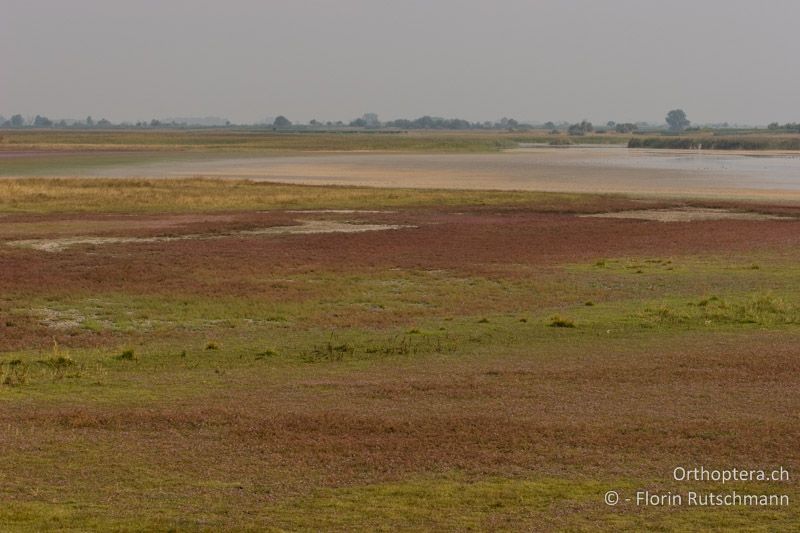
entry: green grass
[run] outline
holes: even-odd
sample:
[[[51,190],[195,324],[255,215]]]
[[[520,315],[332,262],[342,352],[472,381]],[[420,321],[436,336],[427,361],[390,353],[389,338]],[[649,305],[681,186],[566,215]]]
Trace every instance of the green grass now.
[[[438,531],[469,530],[515,530],[536,516],[540,525],[553,521],[553,501],[564,508],[601,500],[605,485],[596,481],[568,481],[556,479],[539,480],[489,479],[472,482],[447,478],[415,480],[400,483],[371,485],[316,491],[311,497],[299,498],[274,510],[277,526],[289,528],[337,530],[344,529],[370,531],[420,530]]]
[[[623,497],[635,497],[636,491],[658,487],[664,492],[671,490],[684,495],[688,490],[726,492],[732,488],[719,485],[697,485],[671,487],[662,480],[643,481],[639,480],[490,479],[470,482],[464,480],[443,478],[408,481],[404,483],[375,485],[319,491],[311,497],[296,500],[274,511],[279,526],[290,528],[299,527],[303,529],[414,530],[450,531],[457,530],[486,530],[517,531],[527,524],[546,529],[639,531],[644,530],[672,531],[728,528],[747,528],[769,517],[770,528],[791,528],[800,513],[773,509],[699,509],[689,507],[665,508],[640,508],[639,512],[624,513],[620,510],[635,507],[623,500],[618,508],[603,504],[604,493],[611,489],[619,491]],[[738,492],[769,493],[774,487],[739,484],[735,488]]]
[[[60,346],[4,353],[0,359],[0,370],[13,388],[22,386],[46,397],[73,390],[76,394],[95,383],[94,396],[116,402],[137,399],[143,391],[126,385],[124,376],[133,374],[162,375],[165,380],[148,385],[147,397],[188,393],[212,373],[227,372],[236,377],[274,365],[365,364],[383,360],[416,360],[421,357],[452,357],[458,354],[489,355],[502,350],[516,352],[535,346],[545,351],[557,350],[565,343],[588,345],[598,340],[673,338],[698,332],[784,331],[800,324],[800,295],[794,283],[797,273],[793,263],[754,271],[745,257],[736,265],[708,258],[606,259],[601,264],[575,265],[533,278],[519,277],[513,280],[457,276],[448,272],[402,271],[344,276],[313,273],[292,276],[297,296],[277,299],[254,296],[207,296],[153,292],[149,294],[97,293],[39,299],[18,297],[10,316],[19,319],[46,317],[54,324],[77,324],[73,330],[91,334],[111,334],[112,347],[85,349]],[[697,280],[719,279],[711,294]],[[61,368],[46,363],[65,357],[70,366]],[[597,286],[617,286],[615,292],[598,291]],[[463,301],[465,288],[470,292],[469,303]]]

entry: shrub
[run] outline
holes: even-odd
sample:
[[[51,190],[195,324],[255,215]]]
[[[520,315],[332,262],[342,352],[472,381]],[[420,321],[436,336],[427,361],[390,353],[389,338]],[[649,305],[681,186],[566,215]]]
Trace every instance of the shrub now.
[[[262,359],[266,357],[273,357],[278,355],[278,354],[275,350],[269,349],[267,349],[263,351],[256,354],[255,358],[258,359]]]
[[[570,319],[562,317],[559,315],[554,315],[550,320],[549,326],[559,328],[576,328],[575,323]]]
[[[62,379],[65,375],[67,370],[77,365],[69,356],[60,356],[55,356],[45,360],[41,360],[38,362],[51,370],[54,379]],[[79,375],[79,372],[75,375]]]
[[[19,386],[23,385],[27,382],[28,364],[18,359],[9,361],[8,363],[0,363],[0,384],[11,386]]]
[[[123,360],[132,361],[137,359],[133,350],[131,349],[127,349],[129,350],[125,350],[116,356],[114,358],[118,360]]]

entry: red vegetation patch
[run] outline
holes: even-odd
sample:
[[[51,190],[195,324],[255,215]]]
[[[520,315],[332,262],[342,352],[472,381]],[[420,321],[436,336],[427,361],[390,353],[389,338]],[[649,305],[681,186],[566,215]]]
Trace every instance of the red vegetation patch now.
[[[393,213],[333,215],[324,214],[256,213],[238,216],[226,222],[195,221],[170,234],[189,234],[290,224],[303,219],[329,219],[410,225],[415,228],[348,234],[233,236],[218,239],[73,247],[60,253],[20,250],[0,245],[0,290],[7,293],[119,290],[245,294],[255,289],[250,280],[291,272],[326,271],[363,271],[392,268],[417,269],[446,269],[468,273],[487,273],[508,265],[549,265],[620,256],[660,257],[673,255],[715,253],[732,254],[762,250],[777,250],[789,253],[800,248],[800,220],[731,220],[667,223],[652,221],[584,218],[568,214],[539,213],[526,210],[447,212],[419,210]],[[152,232],[138,228],[131,233]]]

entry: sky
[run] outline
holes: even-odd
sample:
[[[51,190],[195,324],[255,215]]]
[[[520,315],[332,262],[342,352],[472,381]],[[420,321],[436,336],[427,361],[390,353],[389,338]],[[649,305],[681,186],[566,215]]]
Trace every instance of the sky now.
[[[0,0],[0,114],[65,118],[104,117],[115,122],[169,117],[220,116],[238,123],[251,123],[282,114],[295,121],[351,119],[373,111],[383,120],[431,115],[484,121],[506,116],[534,121],[661,121],[668,110],[681,107],[695,123],[724,122],[747,124],[800,121],[800,44],[797,39],[800,3],[795,0],[527,0],[225,0]]]

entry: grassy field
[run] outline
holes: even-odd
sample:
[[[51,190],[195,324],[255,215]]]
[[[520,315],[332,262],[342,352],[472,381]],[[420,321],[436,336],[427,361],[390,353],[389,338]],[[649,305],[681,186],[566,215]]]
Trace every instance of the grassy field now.
[[[0,527],[3,531],[434,530],[661,530],[796,530],[800,524],[796,475],[800,468],[800,352],[800,217],[796,207],[635,199],[622,196],[295,186],[238,181],[191,180],[0,179],[0,422]],[[789,495],[790,506],[720,507],[606,505],[603,497],[611,489],[630,499],[637,493],[730,492]],[[593,212],[688,206],[780,213],[787,219],[676,222],[580,217]],[[713,468],[787,468],[789,482],[681,482],[671,479],[675,466]],[[293,234],[263,233],[264,229],[293,228],[311,221],[373,227],[374,231]],[[62,239],[65,247],[49,252],[32,246]]]

